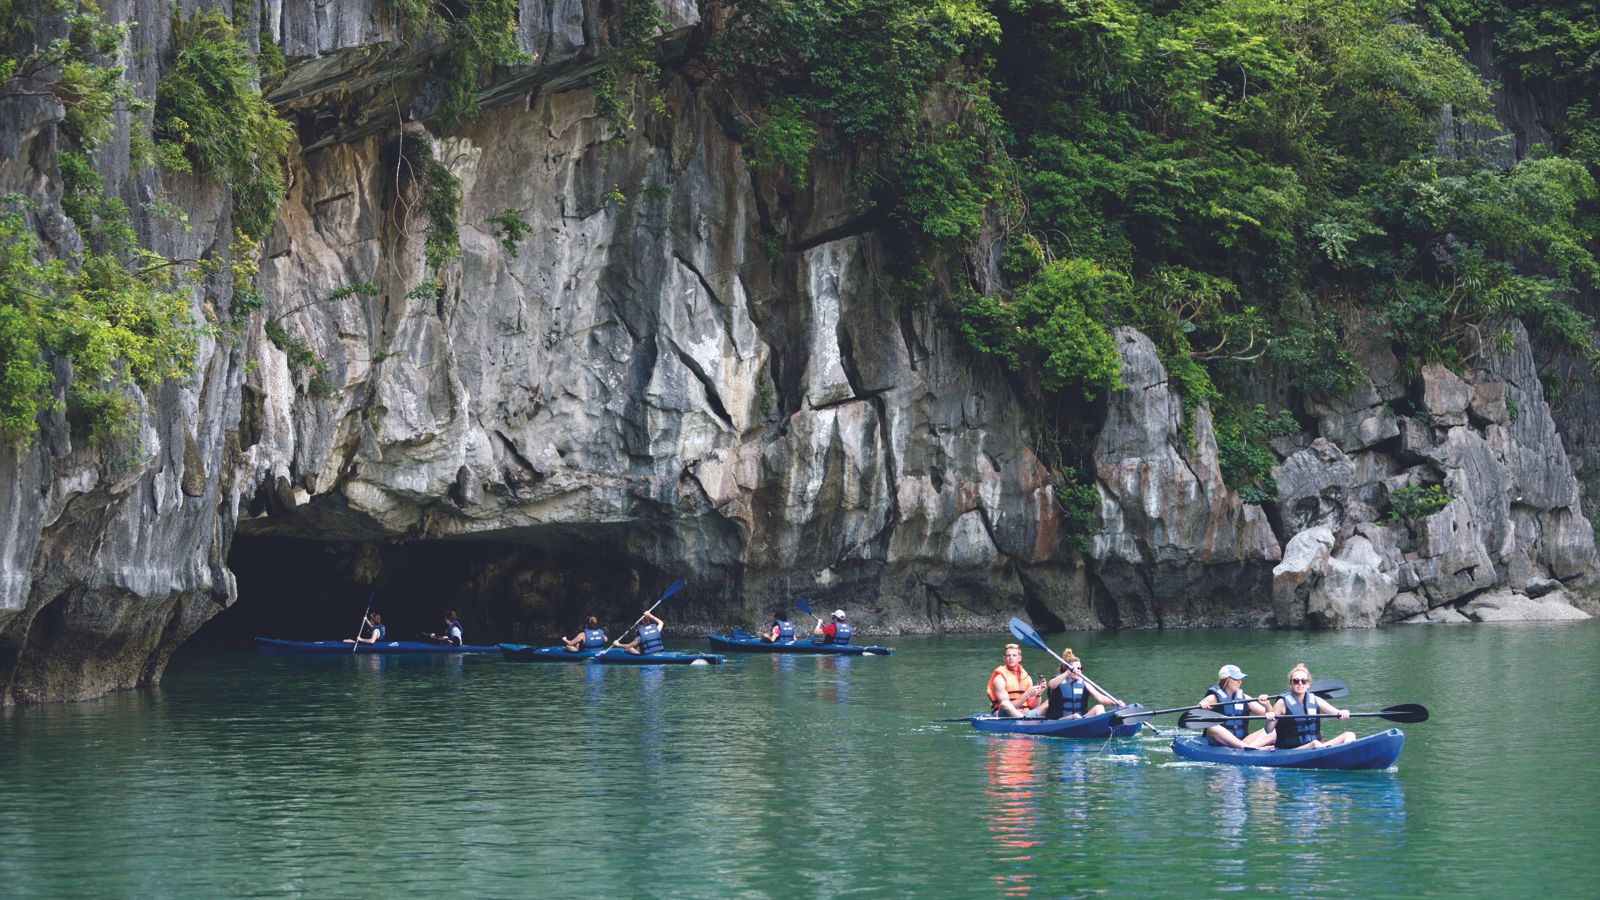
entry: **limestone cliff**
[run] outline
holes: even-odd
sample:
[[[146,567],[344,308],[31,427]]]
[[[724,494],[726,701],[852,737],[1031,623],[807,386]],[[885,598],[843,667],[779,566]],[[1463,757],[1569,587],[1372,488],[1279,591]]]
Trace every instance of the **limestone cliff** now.
[[[237,542],[290,537],[336,542],[353,581],[382,581],[383,548],[495,547],[455,599],[504,640],[571,620],[582,609],[629,610],[678,576],[689,583],[670,618],[676,628],[747,622],[799,594],[817,608],[846,607],[866,633],[994,628],[1021,611],[1050,626],[1369,625],[1466,605],[1495,588],[1536,596],[1567,582],[1584,589],[1595,565],[1593,540],[1524,340],[1464,380],[1438,369],[1411,385],[1378,373],[1361,396],[1312,413],[1321,437],[1285,442],[1276,507],[1247,506],[1223,481],[1205,407],[1186,438],[1181,405],[1147,339],[1120,330],[1124,386],[1106,403],[1093,458],[1101,504],[1086,553],[1073,549],[1023,401],[1003,373],[969,353],[933,303],[891,304],[878,286],[886,244],[848,199],[853,160],[819,160],[805,188],[750,170],[732,133],[727,94],[683,62],[703,12],[687,0],[665,5],[659,104],[635,97],[630,131],[599,115],[589,80],[606,34],[598,3],[524,1],[518,39],[533,59],[486,91],[481,117],[448,139],[429,129],[436,96],[384,3],[354,0],[329,5],[265,2],[257,13],[290,65],[268,97],[298,124],[288,197],[261,257],[262,308],[240,341],[207,340],[196,376],[146,396],[138,439],[105,452],[75,445],[61,420],[25,450],[0,449],[0,697],[5,701],[82,697],[158,677],[171,650],[240,595],[228,558]],[[0,105],[0,190],[31,195],[40,231],[69,242],[73,226],[60,215],[52,138],[62,110],[40,100]],[[402,161],[423,147],[460,181],[459,258],[436,283],[423,262],[428,223]],[[147,216],[145,238],[191,256],[227,246],[226,196],[220,186],[168,177],[160,187],[189,211],[189,230]],[[1382,524],[1395,487],[1441,483],[1454,498],[1444,510],[1405,525]],[[154,197],[161,175],[127,166],[125,137],[106,174],[135,207]],[[163,56],[164,28],[136,27],[133,75],[148,98]],[[148,0],[111,7],[127,20],[162,22],[166,6]],[[503,243],[489,221],[508,210],[531,228],[524,238]],[[205,283],[192,293],[196,311],[227,304],[228,285]]]

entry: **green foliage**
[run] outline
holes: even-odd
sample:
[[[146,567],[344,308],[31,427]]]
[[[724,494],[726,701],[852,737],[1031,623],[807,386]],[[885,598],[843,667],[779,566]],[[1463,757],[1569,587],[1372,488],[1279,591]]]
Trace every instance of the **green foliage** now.
[[[1119,385],[1120,361],[1111,336],[1103,324],[1103,314],[1115,293],[1126,289],[1126,280],[1117,273],[1104,270],[1089,260],[1069,259],[1052,263],[1010,296],[966,294],[961,301],[959,328],[971,346],[983,353],[999,357],[1015,369],[1037,379],[1039,386],[1053,394],[1071,390],[1089,401]]]
[[[747,135],[749,164],[755,168],[786,172],[798,187],[805,187],[810,157],[818,145],[817,125],[805,116],[802,105],[787,97],[773,104],[767,119],[749,130]]]
[[[157,153],[163,165],[171,171],[192,171],[221,180],[232,191],[235,228],[253,238],[260,238],[271,226],[286,189],[284,165],[293,140],[293,130],[263,98],[257,85],[260,77],[254,58],[234,27],[221,12],[200,12],[188,21],[174,15],[172,29],[173,64],[158,85],[154,131]]]
[[[1264,405],[1258,404],[1246,414],[1226,405],[1217,408],[1214,420],[1214,430],[1220,465],[1225,480],[1237,491],[1244,502],[1256,504],[1275,502],[1277,488],[1270,471],[1277,465],[1277,458],[1269,443],[1270,439],[1299,433],[1300,425],[1287,410],[1280,410],[1276,416],[1270,415]]]
[[[421,138],[402,136],[400,140],[401,175],[414,189],[418,195],[420,211],[425,224],[424,253],[427,264],[436,274],[460,256],[458,221],[462,200],[460,180],[436,158],[430,144]]]
[[[630,119],[629,106],[640,81],[659,77],[659,66],[654,59],[651,42],[662,26],[662,12],[656,0],[618,0],[619,11],[609,24],[615,48],[607,54],[604,64],[591,80],[596,112],[611,122],[620,136],[635,127]],[[666,112],[663,104],[653,104],[653,109],[659,114]]]
[[[476,119],[479,112],[478,89],[497,66],[517,65],[531,61],[532,57],[520,49],[517,42],[518,0],[474,0],[466,3],[442,2],[435,0],[386,0],[399,18],[406,38],[414,43],[429,37],[440,37],[445,43],[444,53],[433,63],[433,74],[444,95],[438,112],[439,127],[444,134],[456,133]]]
[[[508,254],[516,259],[518,252],[518,245],[524,237],[532,231],[532,226],[517,215],[514,209],[508,208],[502,213],[488,218],[494,234]]]
[[[974,242],[983,224],[986,209],[997,192],[1000,180],[997,168],[987,160],[984,144],[977,135],[966,133],[958,126],[952,124],[940,134],[919,137],[894,158],[893,173],[900,195],[899,202],[894,204],[892,216],[907,230],[929,242],[959,247]]]
[[[93,440],[124,431],[134,408],[120,388],[129,382],[147,388],[165,379],[181,377],[192,367],[197,345],[185,292],[169,281],[163,262],[142,255],[131,265],[114,252],[92,251],[76,261],[76,272],[65,261],[45,259],[39,240],[21,211],[0,214],[0,376],[0,431],[13,440],[30,441],[38,413],[55,406],[49,357],[61,357],[71,363],[73,375],[67,400]]]
[[[1081,551],[1090,549],[1090,529],[1099,510],[1100,496],[1093,478],[1070,466],[1062,466],[1056,471],[1053,486],[1057,502],[1060,509],[1065,540],[1068,547]]]
[[[1455,498],[1440,483],[1422,486],[1410,486],[1397,488],[1389,492],[1391,508],[1385,519],[1388,522],[1405,522],[1410,523],[1433,514],[1443,509]]]

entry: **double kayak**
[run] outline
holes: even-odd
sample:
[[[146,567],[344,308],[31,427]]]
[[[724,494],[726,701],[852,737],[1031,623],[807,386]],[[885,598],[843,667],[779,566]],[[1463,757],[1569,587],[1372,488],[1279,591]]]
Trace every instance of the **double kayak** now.
[[[536,647],[527,645],[502,643],[497,648],[507,660],[521,662],[582,662],[592,660],[598,664],[613,665],[721,664],[725,661],[721,655],[706,653],[688,653],[676,651],[663,651],[651,654],[632,654],[620,649],[609,649],[569,651],[563,646]]]
[[[887,656],[893,653],[892,647],[824,643],[809,639],[772,642],[763,641],[761,637],[735,629],[730,635],[712,634],[706,636],[714,649],[732,652],[757,652],[774,653]]]
[[[342,641],[296,641],[259,637],[254,640],[260,652],[307,654],[413,654],[492,653],[501,649],[496,645],[458,645],[420,641],[382,641],[370,644],[353,644]]]
[[[1403,749],[1404,735],[1400,730],[1392,728],[1386,731],[1364,737],[1343,745],[1311,749],[1264,750],[1258,749],[1243,750],[1216,746],[1203,737],[1176,738],[1172,745],[1173,753],[1186,760],[1259,767],[1348,770],[1387,769],[1395,764]]]
[[[969,717],[972,727],[982,732],[1000,734],[1015,734],[1082,739],[1106,739],[1112,737],[1132,737],[1142,729],[1142,723],[1114,725],[1111,720],[1114,710],[1093,716],[1055,719],[1004,717],[986,714]]]

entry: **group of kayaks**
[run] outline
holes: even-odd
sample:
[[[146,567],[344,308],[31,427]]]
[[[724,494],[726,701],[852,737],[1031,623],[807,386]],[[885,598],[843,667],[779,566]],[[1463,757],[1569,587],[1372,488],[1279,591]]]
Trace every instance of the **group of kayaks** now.
[[[703,665],[724,663],[722,654],[663,650],[643,655],[615,648],[569,650],[563,646],[534,646],[512,643],[489,645],[450,644],[431,641],[383,641],[353,644],[342,641],[295,641],[258,637],[255,642],[261,652],[321,654],[464,654],[501,653],[506,660],[518,662],[592,662],[604,665]],[[1234,749],[1213,744],[1203,736],[1177,736],[1172,743],[1172,753],[1184,760],[1254,767],[1351,770],[1386,769],[1395,764],[1404,746],[1404,733],[1392,728],[1348,743],[1314,748],[1276,749]],[[1135,702],[1097,715],[1053,719],[1005,717],[987,714],[969,716],[971,727],[983,733],[1095,740],[1134,737],[1145,727],[1145,720],[1156,713]],[[726,652],[890,656],[893,648],[802,639],[770,641],[735,628],[728,633],[706,635],[713,649]],[[1012,633],[1034,646],[1049,650],[1031,628],[1013,618]],[[1422,721],[1427,713],[1418,706],[1421,718],[1386,717],[1401,721]]]
[[[593,662],[605,665],[693,665],[722,664],[726,658],[719,653],[701,653],[665,650],[647,654],[634,654],[618,648],[568,650],[565,646],[533,646],[515,643],[488,645],[453,644],[427,641],[383,641],[353,644],[343,641],[296,641],[259,637],[254,640],[259,651],[275,653],[326,654],[465,654],[501,653],[506,660],[518,662]],[[730,633],[706,635],[714,649],[727,652],[818,654],[846,656],[888,656],[894,653],[890,647],[832,643],[803,639],[770,642],[735,628]]]

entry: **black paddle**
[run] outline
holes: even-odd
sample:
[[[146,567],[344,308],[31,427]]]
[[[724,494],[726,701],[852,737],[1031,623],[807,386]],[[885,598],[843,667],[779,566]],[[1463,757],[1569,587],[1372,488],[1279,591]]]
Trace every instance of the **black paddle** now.
[[[609,645],[603,650],[588,659],[584,662],[592,662],[600,656],[615,648],[632,629],[644,621],[645,617],[683,586],[683,582],[675,579],[665,590],[659,599],[642,615],[635,621],[634,625],[624,631]]]
[[[1181,707],[1152,710],[1125,707],[1116,711],[1113,716],[1113,723],[1118,725],[1144,721],[1153,716],[1201,709],[1197,704]],[[1310,684],[1309,692],[1327,699],[1335,699],[1347,696],[1349,691],[1345,683],[1338,679],[1320,679]],[[1256,697],[1250,697],[1250,702],[1260,702]],[[1267,703],[1273,702],[1274,697],[1269,696]]]
[[[1429,717],[1428,709],[1418,704],[1401,704],[1376,712],[1349,712],[1349,718],[1362,717],[1374,717],[1402,723],[1415,723],[1427,721]],[[1202,729],[1209,726],[1223,723],[1231,719],[1265,719],[1265,716],[1252,715],[1232,716],[1207,710],[1193,710],[1179,717],[1179,727]],[[1342,718],[1336,714],[1316,714],[1308,716],[1278,716],[1279,719],[1302,718],[1327,719]]]
[[[1044,642],[1041,636],[1030,626],[1019,618],[1013,617],[1008,624],[1008,629],[1012,635],[1021,641],[1046,652],[1064,666],[1066,661]],[[1144,709],[1140,704],[1124,704],[1085,675],[1080,668],[1079,677],[1087,684],[1103,695],[1111,699],[1118,707],[1117,712],[1128,709]],[[1158,736],[1162,735],[1160,730],[1141,719],[1142,723]],[[1113,715],[1112,725],[1119,724]]]

